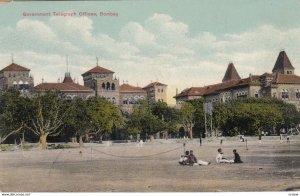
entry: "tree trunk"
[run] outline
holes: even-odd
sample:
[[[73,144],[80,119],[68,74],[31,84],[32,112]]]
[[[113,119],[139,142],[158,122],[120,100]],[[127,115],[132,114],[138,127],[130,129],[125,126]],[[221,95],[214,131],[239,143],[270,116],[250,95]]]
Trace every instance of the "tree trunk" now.
[[[99,139],[99,143],[102,143],[103,139],[102,141],[103,138],[103,135],[101,134],[100,133]]]
[[[193,139],[192,128],[190,126],[188,129],[188,132],[190,139]]]
[[[164,131],[164,139],[168,140],[168,131]]]
[[[43,150],[47,149],[47,134],[42,134],[40,137],[40,143],[41,147]]]
[[[83,141],[83,136],[81,134],[79,137],[79,144],[80,148],[82,148],[84,144]]]
[[[75,136],[71,138],[72,143],[76,143],[76,137]]]

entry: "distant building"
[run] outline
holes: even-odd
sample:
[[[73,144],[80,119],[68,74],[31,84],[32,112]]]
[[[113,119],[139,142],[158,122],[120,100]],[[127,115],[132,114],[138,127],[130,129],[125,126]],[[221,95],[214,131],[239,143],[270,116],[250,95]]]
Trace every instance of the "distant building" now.
[[[294,74],[295,69],[292,65],[285,51],[281,51],[279,54],[274,66],[272,73],[265,73],[261,75],[249,75],[249,77],[241,79],[235,68],[233,63],[229,64],[225,73],[222,83],[215,84],[202,87],[194,87],[183,90],[182,92],[174,96],[177,105],[181,104],[185,101],[192,99],[200,98],[204,98],[206,102],[226,102],[232,100],[240,99],[250,97],[274,97],[282,100],[288,103],[294,104],[300,110],[300,77]]]
[[[71,74],[67,72],[63,81],[64,82],[50,83],[42,83],[34,87],[35,91],[39,93],[43,93],[48,91],[57,92],[63,93],[66,97],[67,98],[72,99],[76,97],[80,97],[81,98],[86,99],[90,97],[95,96],[95,92],[93,89],[74,83],[70,75]]]
[[[159,82],[152,82],[143,88],[147,93],[147,98],[150,100],[165,102],[166,102],[166,98],[167,86],[166,84],[163,84]]]
[[[34,81],[30,74],[30,69],[14,63],[13,63],[0,70],[0,90],[3,90],[9,88],[13,88],[24,91],[28,91],[32,89],[34,86]]]
[[[84,83],[84,86],[88,87],[94,90],[97,96],[103,97],[114,104],[119,105],[120,103],[119,82],[118,78],[113,78],[113,76],[114,72],[104,68],[97,65],[97,66],[93,68],[82,74],[83,79]]]
[[[120,104],[122,111],[129,113],[131,113],[133,108],[132,106],[142,100],[144,100],[147,98],[147,94],[145,90],[140,87],[130,86],[132,85],[126,84],[122,84],[120,87],[120,98],[121,102]]]

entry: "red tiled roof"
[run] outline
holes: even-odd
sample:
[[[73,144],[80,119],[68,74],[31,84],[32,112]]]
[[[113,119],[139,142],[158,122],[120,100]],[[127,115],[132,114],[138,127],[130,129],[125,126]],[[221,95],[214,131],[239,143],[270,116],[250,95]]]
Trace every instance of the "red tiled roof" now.
[[[224,82],[232,80],[237,80],[241,79],[233,63],[230,63],[228,66],[224,76],[222,82]]]
[[[98,73],[107,74],[114,73],[114,72],[105,68],[98,66],[95,67],[84,73],[81,75],[83,76],[89,73]]]
[[[63,83],[74,83],[71,77],[70,76],[66,76],[63,81]]]
[[[205,92],[205,87],[190,87],[192,88],[188,88],[184,90],[180,93],[173,97],[176,98],[180,97],[195,96],[203,96]]]
[[[279,54],[273,69],[272,72],[279,70],[289,69],[293,69],[294,71],[294,68],[291,63],[285,51],[281,51]]]
[[[35,89],[39,91],[53,91],[70,92],[86,93],[90,93],[94,92],[94,90],[90,88],[74,83],[42,83],[36,86],[35,85]]]
[[[256,84],[259,82],[258,80],[260,76],[252,76],[250,77],[238,80],[233,80],[216,84],[206,86],[202,87],[192,87],[184,90],[179,94],[175,96],[174,97],[174,98],[192,96],[203,96],[211,94],[217,93],[220,91],[232,88],[234,88],[245,85]]]
[[[143,87],[143,89],[156,86],[166,86],[168,85],[158,82],[153,82],[147,85],[148,86]]]
[[[20,65],[13,63],[9,65],[1,70],[0,69],[0,73],[4,72],[5,71],[29,71],[31,70]]]
[[[137,87],[126,84],[122,84],[120,87],[120,92],[144,92],[146,91],[141,88],[142,87]]]
[[[273,82],[273,83],[278,84],[282,83],[289,84],[300,84],[300,77],[296,75],[292,75],[280,74],[276,74],[276,76]]]

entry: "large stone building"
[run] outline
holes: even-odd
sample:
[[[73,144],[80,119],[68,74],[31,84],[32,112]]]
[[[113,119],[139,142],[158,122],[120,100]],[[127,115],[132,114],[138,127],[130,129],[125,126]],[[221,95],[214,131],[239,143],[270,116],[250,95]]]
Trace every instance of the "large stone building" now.
[[[113,76],[114,72],[104,68],[97,65],[97,66],[93,68],[82,74],[83,80],[84,82],[84,86],[91,88],[95,91],[97,97],[98,96],[103,97],[110,101],[114,104],[119,105],[120,101],[119,84],[119,80],[115,77],[114,79]]]
[[[12,62],[12,63],[1,70],[0,71],[0,90],[6,89],[9,88],[15,88],[19,90],[26,91],[27,91],[31,90],[34,86],[34,82],[33,78],[30,74],[30,69],[27,68],[20,65],[16,64]]]
[[[136,87],[128,84],[122,84],[120,87],[120,98],[121,102],[120,104],[122,111],[129,113],[132,112],[133,107],[132,106],[141,100],[145,100],[147,98],[147,94],[145,90],[140,87]]]
[[[34,87],[35,91],[41,93],[43,93],[49,91],[59,92],[64,94],[68,99],[72,99],[76,97],[80,97],[81,98],[86,99],[92,96],[95,96],[95,92],[93,89],[74,83],[74,82],[71,77],[69,72],[67,72],[63,81],[62,82],[52,83],[42,83]]]
[[[159,82],[153,82],[142,88],[147,92],[147,96],[149,100],[159,101],[164,102],[166,102],[166,98],[167,86],[166,84],[163,84]]]
[[[223,79],[221,83],[200,87],[192,87],[184,90],[180,93],[175,96],[177,106],[188,100],[193,99],[200,98],[204,98],[206,102],[225,102],[231,100],[239,99],[249,97],[273,97],[284,100],[285,102],[293,104],[300,110],[300,77],[294,74],[295,69],[292,65],[285,51],[281,51],[279,54],[274,66],[272,73],[265,73],[261,75],[249,75],[249,77],[241,79],[234,66],[232,62],[229,64]]]
[[[121,106],[122,110],[125,111],[130,112],[134,103],[136,103],[140,100],[147,99],[147,98],[152,100],[159,101],[166,101],[166,97],[167,85],[157,82],[152,83],[143,88],[138,87],[127,84],[120,85],[119,80],[114,76],[114,72],[105,68],[101,67],[97,65],[97,66],[93,68],[82,74],[84,83],[84,86],[91,88],[95,90],[97,96],[103,97],[110,101],[114,104]]]

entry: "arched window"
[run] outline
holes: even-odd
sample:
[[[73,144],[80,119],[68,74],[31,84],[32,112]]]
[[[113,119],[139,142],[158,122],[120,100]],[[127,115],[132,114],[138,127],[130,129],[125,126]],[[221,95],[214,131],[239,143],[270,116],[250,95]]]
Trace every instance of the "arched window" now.
[[[105,83],[102,83],[102,89],[105,89]]]
[[[288,90],[286,89],[282,89],[282,99],[288,99],[289,97]]]
[[[106,90],[110,90],[111,88],[111,86],[109,82],[107,82],[106,85]]]
[[[125,97],[123,99],[123,104],[128,104],[128,99],[129,98]]]
[[[112,82],[111,89],[112,90],[117,90],[115,88],[115,84],[113,83]]]
[[[116,104],[116,98],[114,96],[112,99],[112,103],[115,104]]]

